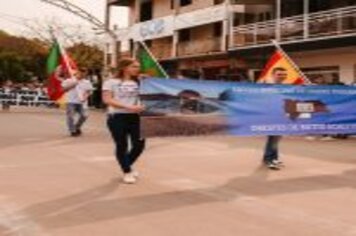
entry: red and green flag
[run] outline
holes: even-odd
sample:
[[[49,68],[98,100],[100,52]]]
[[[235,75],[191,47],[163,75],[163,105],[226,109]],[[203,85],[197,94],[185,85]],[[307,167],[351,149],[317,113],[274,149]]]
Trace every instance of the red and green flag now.
[[[168,78],[167,74],[159,63],[150,52],[148,48],[144,45],[144,42],[142,42],[142,45],[139,50],[138,55],[138,59],[141,65],[141,72],[148,75],[152,77],[164,78]]]
[[[47,67],[48,83],[47,87],[48,93],[49,98],[54,101],[58,101],[62,98],[65,93],[61,85],[63,79],[60,77],[60,73],[70,75],[73,71],[77,70],[76,64],[62,49],[60,45],[57,41],[54,41],[49,53],[47,60]]]

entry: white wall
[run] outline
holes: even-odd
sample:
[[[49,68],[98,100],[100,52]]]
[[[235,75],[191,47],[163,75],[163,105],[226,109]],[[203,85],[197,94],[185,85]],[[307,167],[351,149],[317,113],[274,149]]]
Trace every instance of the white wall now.
[[[299,67],[303,68],[307,68],[329,66],[340,66],[340,80],[345,83],[349,84],[356,81],[355,74],[356,74],[355,70],[356,60],[356,47],[351,47],[349,48],[336,49],[328,50],[322,50],[318,51],[306,52],[291,53],[289,54]]]

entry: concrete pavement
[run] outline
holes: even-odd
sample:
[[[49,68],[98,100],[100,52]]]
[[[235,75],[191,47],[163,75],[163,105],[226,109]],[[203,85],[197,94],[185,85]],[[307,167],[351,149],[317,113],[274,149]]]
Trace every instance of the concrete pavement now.
[[[140,235],[169,236],[221,236],[308,235],[313,236],[356,235],[356,140],[324,142],[318,141],[307,141],[302,138],[285,138],[282,143],[283,158],[287,166],[283,171],[271,172],[261,166],[261,156],[264,138],[238,138],[221,136],[184,138],[156,138],[148,140],[148,148],[137,167],[143,175],[138,184],[130,186],[119,183],[120,172],[113,155],[113,145],[105,126],[105,116],[97,111],[92,113],[82,138],[69,138],[65,132],[63,112],[55,110],[16,108],[9,112],[0,112],[0,235],[51,236],[135,236]]]

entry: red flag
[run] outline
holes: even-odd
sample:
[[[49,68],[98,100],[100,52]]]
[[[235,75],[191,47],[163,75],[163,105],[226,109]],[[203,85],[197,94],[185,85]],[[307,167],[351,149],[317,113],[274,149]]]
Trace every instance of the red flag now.
[[[72,73],[77,70],[77,66],[73,59],[70,58],[61,48],[58,42],[56,40],[51,48],[47,61],[47,65],[48,83],[47,87],[49,98],[54,101],[58,101],[62,98],[65,93],[61,85],[62,81],[60,75],[62,74],[71,76],[71,72]]]

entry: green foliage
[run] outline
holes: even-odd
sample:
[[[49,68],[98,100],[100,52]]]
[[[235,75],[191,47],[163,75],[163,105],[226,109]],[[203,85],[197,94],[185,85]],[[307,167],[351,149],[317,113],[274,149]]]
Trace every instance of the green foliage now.
[[[47,46],[43,42],[36,39],[28,39],[21,37],[17,37],[10,35],[3,31],[0,31],[0,82],[6,80],[11,80],[17,82],[25,82],[29,80],[32,76],[36,76],[42,79],[46,78],[45,77],[45,69],[44,65],[46,57],[47,50]]]
[[[80,68],[93,69],[98,70],[96,69],[101,69],[103,65],[103,61],[104,57],[103,53],[98,47],[94,46],[87,45],[82,43],[77,43],[79,44],[75,44],[67,49],[69,53],[77,63]]]
[[[18,55],[14,53],[10,52],[1,52],[0,50],[0,82],[4,82],[4,81],[9,79],[13,81],[20,82],[24,82],[30,79],[30,77],[28,73],[26,73],[26,70],[24,66],[24,60]]]
[[[1,30],[0,31],[0,83],[6,80],[11,80],[15,82],[25,82],[29,80],[34,76],[39,78],[40,80],[44,80],[47,78],[46,71],[46,63],[49,47],[46,43],[38,39],[28,39],[28,38],[12,36]],[[98,47],[87,45],[82,43],[78,43],[67,49],[79,66],[84,68],[97,70],[102,68],[103,62],[103,52]]]

